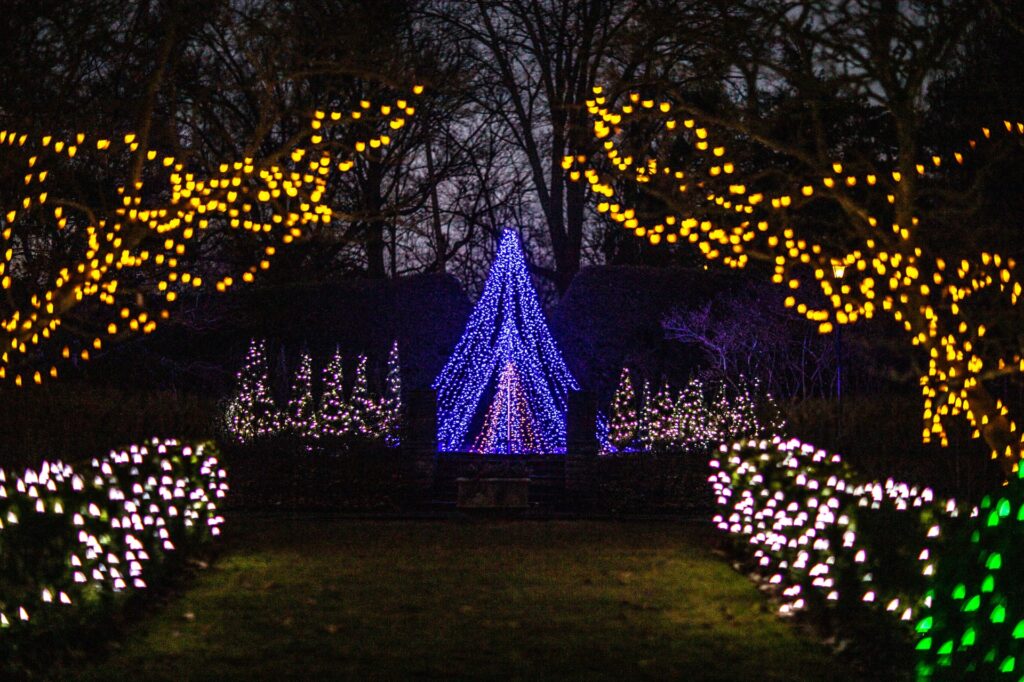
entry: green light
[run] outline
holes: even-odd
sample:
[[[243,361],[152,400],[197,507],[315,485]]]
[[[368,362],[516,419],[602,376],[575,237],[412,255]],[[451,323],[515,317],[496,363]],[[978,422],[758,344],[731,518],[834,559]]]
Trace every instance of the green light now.
[[[1024,521],[1024,504],[1022,504],[1018,512],[1017,516],[1017,520],[1020,521]]]
[[[921,639],[917,645],[915,650],[922,651],[926,651],[931,649],[932,645],[932,637],[926,637]]]
[[[949,640],[941,646],[937,652],[937,654],[943,656],[947,656],[951,654],[953,650],[953,640]]]
[[[997,605],[993,610],[991,614],[990,618],[993,623],[1001,623],[1005,621],[1005,615],[1006,617],[1005,608],[1003,605]]]
[[[925,633],[931,630],[933,623],[933,619],[931,616],[927,616],[919,621],[916,627],[916,631],[920,633]]]
[[[976,639],[976,630],[972,627],[968,627],[962,636],[961,645],[965,647],[974,646]]]
[[[997,570],[1002,567],[1001,554],[998,552],[993,552],[989,557],[986,563],[986,568],[993,570]]]
[[[1011,506],[1009,500],[1003,497],[998,504],[997,511],[1000,517],[1007,517],[1011,512]]]
[[[952,595],[953,599],[958,599],[956,600],[964,599],[966,595],[966,589],[964,584],[960,582],[954,589]]]
[[[1012,656],[1007,656],[1003,661],[999,669],[999,671],[1004,673],[1013,672],[1015,665],[1015,658]]]
[[[964,605],[963,610],[965,612],[972,612],[977,611],[980,606],[980,596],[975,596],[973,597]]]
[[[980,509],[989,509],[992,505],[992,501],[989,495],[985,495],[981,501],[980,505]]]
[[[996,511],[989,512],[986,522],[988,527],[993,527],[998,526],[1000,517]]]
[[[1021,620],[1016,626],[1012,634],[1015,639],[1024,639],[1024,620]]]
[[[994,586],[995,584],[993,576],[988,575],[983,582],[981,588],[982,593],[990,593],[994,591]]]
[[[974,543],[979,543],[980,541],[980,532],[976,530],[972,532],[971,537],[971,542]]]

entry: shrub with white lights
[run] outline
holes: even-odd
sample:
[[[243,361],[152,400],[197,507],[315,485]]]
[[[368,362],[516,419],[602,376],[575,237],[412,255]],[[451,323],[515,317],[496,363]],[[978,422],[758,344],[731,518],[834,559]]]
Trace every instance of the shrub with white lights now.
[[[798,441],[779,438],[723,445],[711,465],[715,473],[710,477],[717,503],[716,526],[733,535],[758,576],[777,593],[783,615],[808,610],[822,615],[835,614],[834,625],[841,626],[856,619],[872,619],[885,612],[910,627],[926,602],[927,583],[935,571],[935,553],[946,540],[944,529],[960,512],[954,500],[938,501],[931,490],[894,482],[862,482],[839,457]]]
[[[172,440],[155,440],[114,452],[77,468],[56,460],[19,473],[0,470],[0,648],[9,664],[28,638],[39,632],[57,632],[66,624],[85,620],[116,601],[116,597],[144,589],[170,554],[182,552],[220,533],[219,503],[228,490],[225,470],[220,468],[216,448],[210,443],[191,445]]]

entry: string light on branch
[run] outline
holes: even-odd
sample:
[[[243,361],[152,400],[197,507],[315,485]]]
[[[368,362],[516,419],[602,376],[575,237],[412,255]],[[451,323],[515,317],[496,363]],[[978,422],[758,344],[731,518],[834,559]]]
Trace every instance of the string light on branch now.
[[[285,247],[303,238],[307,230],[334,220],[338,213],[327,203],[331,176],[352,170],[356,157],[387,145],[415,112],[412,100],[424,91],[416,85],[409,94],[381,106],[314,112],[308,128],[291,142],[294,146],[262,159],[249,157],[221,163],[211,172],[198,173],[174,156],[145,148],[135,133],[92,139],[81,133],[66,141],[52,135],[34,136],[9,130],[0,131],[0,151],[25,158],[25,194],[17,205],[4,212],[0,227],[0,285],[16,298],[16,306],[0,323],[0,379],[22,386],[58,376],[57,360],[88,360],[108,344],[136,333],[151,334],[180,296],[210,288],[220,292],[255,280]],[[95,158],[98,163],[140,162],[141,172],[133,183],[114,188],[118,207],[104,212],[50,194],[46,187],[72,158],[79,165]],[[40,223],[50,223],[82,242],[82,257],[60,269],[40,290],[34,282],[17,282],[11,266],[15,241],[30,238]],[[195,251],[201,236],[212,229],[227,235],[249,236],[257,255],[250,265],[234,272],[210,276],[185,264],[203,261]],[[356,120],[362,125],[371,123],[388,131],[353,141],[344,133]],[[78,317],[74,334],[62,324],[65,314],[87,303],[90,314]],[[53,363],[46,369],[27,369],[44,362]],[[90,338],[81,339],[83,326]]]
[[[913,212],[913,186],[943,178],[950,168],[965,167],[967,157],[1000,137],[1018,140],[1024,135],[1024,123],[1005,121],[999,126],[981,128],[981,135],[957,150],[896,168],[880,168],[860,160],[856,170],[839,161],[805,168],[789,189],[781,190],[758,179],[766,174],[730,159],[729,150],[706,125],[691,117],[677,115],[678,106],[627,92],[617,108],[599,86],[586,103],[603,161],[612,172],[603,174],[587,156],[565,156],[562,165],[570,180],[584,182],[597,197],[597,210],[651,243],[689,243],[707,260],[742,269],[754,258],[768,265],[772,282],[787,289],[785,305],[816,324],[822,333],[880,315],[888,316],[905,330],[911,344],[926,352],[929,367],[922,377],[924,440],[948,444],[947,422],[950,417],[963,416],[978,437],[984,433],[994,457],[1006,457],[1013,471],[1024,447],[1024,437],[1000,400],[990,397],[982,384],[990,379],[1024,372],[1024,359],[1018,346],[1001,351],[983,340],[987,327],[972,312],[982,297],[1018,317],[1022,288],[1014,259],[984,251],[972,258],[948,258],[926,253],[915,238],[922,222]],[[852,222],[848,240],[837,245],[799,232],[795,220],[805,208],[823,200],[838,205]],[[676,168],[652,150],[678,149],[680,142],[693,149],[686,168]],[[616,189],[616,181],[640,190],[661,209],[643,210],[625,197],[637,194]],[[635,130],[651,130],[650,126],[630,126],[641,119],[658,123],[653,142],[633,139]]]

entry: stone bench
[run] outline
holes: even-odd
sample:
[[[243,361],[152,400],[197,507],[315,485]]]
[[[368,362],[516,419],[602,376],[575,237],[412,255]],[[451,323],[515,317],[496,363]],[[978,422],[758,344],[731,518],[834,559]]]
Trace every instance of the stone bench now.
[[[518,509],[529,508],[529,478],[460,478],[456,479],[458,489],[457,504],[458,508],[471,509]]]

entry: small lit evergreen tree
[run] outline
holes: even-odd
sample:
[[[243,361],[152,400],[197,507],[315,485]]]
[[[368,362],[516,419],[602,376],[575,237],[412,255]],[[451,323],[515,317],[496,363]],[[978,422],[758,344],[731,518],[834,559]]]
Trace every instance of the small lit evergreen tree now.
[[[729,403],[728,417],[726,427],[728,431],[728,440],[733,441],[748,438],[753,438],[762,435],[755,400],[751,394],[750,387],[747,382],[743,381],[734,388]]]
[[[351,410],[344,393],[343,372],[343,357],[339,349],[336,349],[332,359],[325,368],[323,376],[323,393],[321,399],[319,413],[319,423],[322,435],[333,437],[344,437],[350,435],[354,428]]]
[[[292,385],[287,414],[287,427],[295,435],[304,439],[316,439],[320,433],[312,388],[312,359],[308,352],[303,352]]]
[[[666,379],[647,408],[650,439],[652,446],[659,448],[667,448],[676,446],[676,435],[673,422],[674,402],[671,389]]]
[[[354,383],[349,403],[351,410],[354,434],[364,438],[375,438],[380,436],[382,421],[382,411],[380,402],[373,398],[369,390],[367,374],[367,359],[366,355],[361,355],[358,359]]]
[[[253,339],[250,344],[243,367],[237,374],[236,391],[229,401],[225,413],[226,427],[230,434],[240,443],[247,443],[259,438],[274,435],[281,430],[281,416],[269,390],[268,370],[265,341]]]
[[[713,419],[705,398],[703,381],[694,377],[679,394],[676,400],[673,413],[673,423],[675,434],[675,441],[682,450],[700,450],[709,447],[712,439]]]
[[[638,410],[637,429],[636,448],[645,452],[650,451],[652,446],[652,432],[653,400],[651,394],[649,382],[645,379],[641,390],[640,405]]]
[[[393,448],[399,444],[402,425],[403,406],[399,348],[397,340],[392,345],[388,358],[385,382],[385,389],[382,402],[383,414],[383,437],[386,445]]]
[[[618,386],[612,402],[610,418],[608,424],[608,441],[616,450],[623,450],[629,447],[638,436],[638,422],[635,391],[633,386],[628,368],[623,367]]]
[[[731,421],[729,415],[731,409],[725,383],[719,380],[711,384],[705,393],[708,410],[708,435],[709,443],[714,446],[729,440],[730,426]]]

